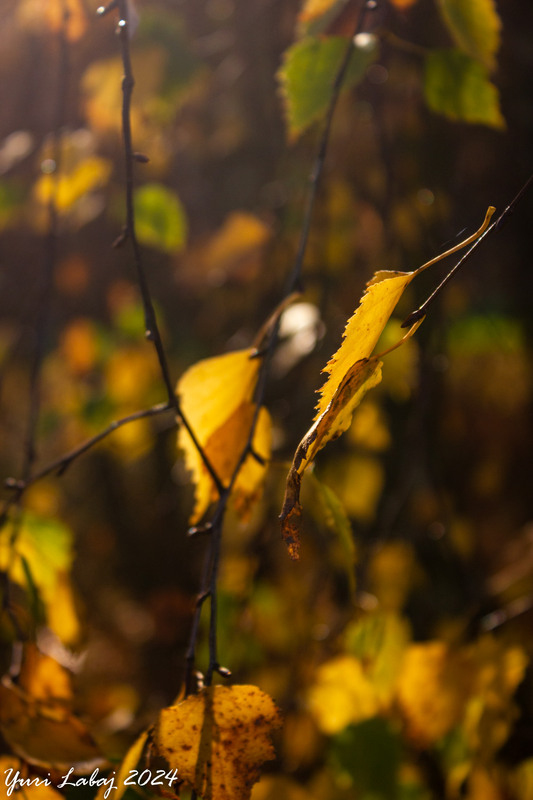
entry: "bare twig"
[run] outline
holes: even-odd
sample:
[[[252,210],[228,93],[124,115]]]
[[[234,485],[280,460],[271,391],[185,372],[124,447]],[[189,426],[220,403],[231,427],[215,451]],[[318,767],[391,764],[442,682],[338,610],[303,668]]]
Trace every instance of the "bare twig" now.
[[[215,672],[226,678],[229,672],[218,664],[217,631],[217,584],[223,523],[228,501],[238,475],[247,458],[254,455],[253,441],[261,408],[265,394],[270,365],[278,339],[281,314],[277,314],[260,333],[265,342],[257,356],[262,359],[254,395],[255,409],[247,440],[236,465],[228,486],[220,496],[211,523],[209,546],[206,555],[199,599],[195,611],[187,654],[185,686],[187,692],[194,690],[193,683],[196,644],[199,632],[199,623],[204,600],[209,596],[210,604],[209,631],[209,663],[205,678],[205,684],[210,686]],[[354,48],[353,39],[363,28],[367,11],[372,10],[377,6],[375,0],[365,0],[362,5],[353,34],[348,43],[334,81],[325,120],[319,141],[317,153],[310,177],[310,184],[295,261],[287,279],[282,301],[279,307],[283,308],[293,294],[302,290],[302,270],[310,232],[314,207],[327,152],[332,122],[339,96]]]
[[[0,528],[5,522],[8,510],[19,501],[26,490],[32,485],[49,475],[54,473],[61,475],[68,469],[73,462],[101,441],[120,428],[135,421],[175,410],[169,403],[161,403],[149,408],[135,412],[112,422],[108,426],[67,453],[51,462],[38,471],[25,478],[19,479],[9,477],[4,482],[5,487],[13,491],[11,496],[0,513]]]
[[[508,220],[533,183],[533,175],[531,175],[513,199],[495,221],[490,224],[482,234],[470,247],[421,306],[409,314],[402,324],[402,328],[410,327],[414,323],[422,319],[426,314],[428,308],[458,271],[464,264],[474,253],[484,240],[492,233],[499,231]]]
[[[169,368],[142,260],[141,251],[136,233],[134,203],[134,162],[147,162],[147,157],[141,156],[133,150],[131,123],[131,101],[135,82],[131,61],[129,12],[127,0],[114,0],[106,7],[100,7],[97,12],[101,17],[116,7],[119,13],[117,32],[119,37],[124,74],[122,85],[123,94],[122,111],[122,127],[125,161],[126,219],[123,236],[131,241],[135,270],[143,304],[145,323],[145,334],[147,339],[153,343],[158,359],[160,370],[167,394],[168,402],[172,407],[190,436],[219,493],[223,494],[224,488],[220,479],[185,416],[174,391]]]
[[[57,38],[59,52],[57,67],[57,94],[52,120],[52,158],[54,165],[52,186],[48,204],[48,218],[47,233],[44,242],[44,255],[40,287],[38,293],[37,306],[33,329],[34,345],[29,377],[29,403],[21,471],[23,481],[27,481],[30,477],[37,455],[37,433],[41,404],[41,374],[45,351],[45,342],[49,321],[57,248],[58,226],[57,195],[61,167],[62,129],[64,123],[69,70],[69,52],[66,32],[69,16],[67,5],[62,2],[62,19]],[[7,519],[7,511],[13,505],[17,506],[19,512],[11,519],[12,525],[9,544],[14,545],[19,533],[22,519],[21,506],[24,491],[18,491],[8,502],[0,515],[0,530]],[[12,609],[10,594],[11,588],[8,572],[2,578],[2,592],[0,614],[7,612],[19,637],[23,636]]]

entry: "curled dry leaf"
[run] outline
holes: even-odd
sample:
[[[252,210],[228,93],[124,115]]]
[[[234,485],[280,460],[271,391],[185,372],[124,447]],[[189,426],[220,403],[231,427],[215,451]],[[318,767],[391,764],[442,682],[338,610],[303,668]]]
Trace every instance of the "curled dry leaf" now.
[[[187,783],[204,800],[249,800],[253,784],[259,779],[261,765],[275,756],[270,737],[281,724],[278,710],[271,698],[256,687],[243,685],[230,687],[216,686],[207,688],[197,695],[191,696],[181,703],[163,710],[154,729],[152,747],[154,756],[164,758],[172,769],[177,769],[180,779]]]
[[[70,703],[72,696],[71,677],[69,672],[53,658],[43,653],[32,643],[25,643],[23,650],[21,667],[16,683],[5,675],[0,682],[0,733],[15,755],[34,767],[62,773],[73,767],[76,774],[83,774],[106,763],[84,724],[70,712]]]
[[[105,761],[84,724],[59,702],[43,701],[36,698],[21,689],[5,675],[0,684],[0,733],[12,751],[30,765],[62,774],[73,768],[75,774],[84,774],[104,765]]]
[[[321,389],[314,422],[298,446],[287,479],[285,496],[280,517],[283,536],[292,559],[299,558],[299,549],[302,509],[299,499],[302,474],[323,446],[343,433],[350,425],[354,411],[367,391],[381,381],[381,357],[402,344],[417,330],[424,317],[413,324],[402,339],[395,345],[377,356],[371,356],[384,328],[407,286],[421,272],[431,265],[469,244],[481,235],[487,227],[495,209],[490,207],[479,230],[462,242],[411,272],[378,271],[368,284],[359,306],[347,323],[341,345],[323,370],[329,376]]]
[[[252,348],[199,361],[187,370],[179,380],[177,390],[183,411],[208,459],[223,484],[229,483],[247,441],[256,409],[253,397],[261,359],[251,357],[257,352]],[[195,506],[190,520],[193,525],[200,520],[211,502],[217,499],[216,488],[188,432],[181,425],[178,437],[178,445],[184,452],[187,469],[191,472],[195,486]],[[258,496],[265,471],[265,465],[249,454],[235,482],[233,497],[239,514],[245,515],[251,502]],[[253,440],[253,449],[264,463],[269,460],[270,454],[271,425],[269,413],[261,407]]]

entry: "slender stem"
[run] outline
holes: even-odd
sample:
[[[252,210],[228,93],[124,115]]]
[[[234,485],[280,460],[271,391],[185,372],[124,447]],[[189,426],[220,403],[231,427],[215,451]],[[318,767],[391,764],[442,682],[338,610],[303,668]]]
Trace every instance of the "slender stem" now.
[[[40,415],[41,397],[41,373],[45,352],[46,334],[49,322],[53,283],[57,252],[58,226],[57,194],[61,171],[62,149],[62,128],[64,123],[68,85],[69,65],[69,49],[65,31],[69,17],[68,7],[63,2],[62,13],[62,23],[57,39],[59,51],[57,69],[57,91],[52,126],[52,159],[54,163],[54,171],[52,177],[52,185],[48,205],[48,222],[44,248],[44,258],[41,287],[34,326],[34,349],[29,380],[29,406],[22,472],[23,479],[28,479],[37,456],[37,429]]]
[[[281,314],[279,313],[261,330],[261,339],[265,338],[266,342],[258,355],[262,359],[254,395],[255,408],[246,444],[243,448],[228,485],[219,498],[211,524],[210,536],[199,597],[203,602],[196,606],[187,654],[187,671],[186,690],[188,690],[194,667],[194,656],[199,629],[199,622],[204,598],[210,597],[209,642],[209,663],[205,678],[205,684],[210,686],[215,672],[224,675],[230,674],[218,664],[217,631],[217,587],[223,522],[228,501],[241,468],[249,456],[254,456],[253,441],[261,408],[264,399],[269,373],[269,368],[278,339]],[[301,290],[303,265],[308,242],[315,202],[328,148],[333,117],[353,51],[353,37],[362,30],[367,11],[376,8],[375,0],[365,0],[361,8],[353,34],[349,41],[333,83],[332,91],[312,171],[299,242],[294,263],[286,282],[283,298],[278,308],[283,309],[290,296]]]
[[[121,427],[135,421],[174,410],[170,403],[163,403],[135,412],[112,422],[108,426],[73,449],[45,466],[38,471],[21,479],[9,478],[5,480],[5,487],[14,491],[12,496],[6,503],[0,514],[0,528],[5,521],[8,509],[19,501],[26,490],[32,485],[52,473],[63,474],[66,470],[75,460],[112,433]]]
[[[296,290],[302,291],[301,280],[304,258],[306,252],[316,198],[319,184],[325,161],[329,143],[332,122],[342,87],[351,59],[354,47],[353,38],[362,31],[367,12],[376,9],[375,0],[365,0],[358,16],[355,27],[347,45],[333,83],[332,90],[315,160],[310,177],[310,186],[304,214],[298,248],[293,268],[288,277],[284,297]]]
[[[119,12],[118,32],[124,73],[122,84],[123,98],[121,115],[125,162],[126,213],[125,236],[131,241],[135,271],[143,303],[146,338],[154,344],[162,377],[166,390],[169,404],[173,407],[191,438],[220,495],[224,489],[223,485],[185,416],[174,391],[169,368],[142,260],[141,252],[136,232],[134,201],[134,168],[135,158],[132,141],[131,118],[131,101],[135,82],[132,68],[130,48],[128,0],[119,0],[106,8],[97,9],[101,16],[113,7],[117,7]]]
[[[458,271],[464,264],[474,253],[481,244],[491,233],[499,231],[508,220],[533,183],[533,173],[496,220],[490,224],[469,249],[459,260],[436,288],[421,306],[409,314],[402,324],[403,328],[409,327],[423,318],[426,314],[428,308]]]

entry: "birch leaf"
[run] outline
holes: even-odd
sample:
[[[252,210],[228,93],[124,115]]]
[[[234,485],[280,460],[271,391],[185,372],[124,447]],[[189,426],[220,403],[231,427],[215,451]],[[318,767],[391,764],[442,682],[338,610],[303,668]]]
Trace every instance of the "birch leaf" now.
[[[506,125],[500,109],[498,88],[489,80],[486,68],[476,60],[459,50],[432,50],[425,59],[424,88],[425,100],[430,110],[443,115],[452,120],[460,121],[472,124],[481,124],[497,129],[503,129]]]
[[[347,40],[343,37],[330,37],[324,38],[306,37],[289,48],[285,53],[283,65],[278,74],[284,100],[290,140],[294,140],[315,121],[323,117],[328,107],[335,78],[347,46]],[[368,66],[375,57],[375,47],[367,49],[355,47],[343,86],[344,91],[362,79]]]
[[[439,6],[444,20],[457,46],[472,58],[480,62],[489,70],[493,70],[495,66],[495,57],[500,44],[501,21],[494,0],[470,0],[466,2],[462,0],[439,0]]]
[[[399,346],[412,335],[423,321],[424,316],[414,324],[400,341],[380,355],[370,357],[383,330],[407,285],[421,272],[431,265],[471,243],[486,230],[495,209],[490,206],[483,223],[475,234],[411,272],[379,271],[369,282],[360,304],[346,325],[341,345],[323,370],[330,375],[321,389],[314,422],[298,446],[287,479],[285,495],[280,517],[282,533],[292,559],[299,558],[299,549],[302,508],[299,500],[302,475],[321,448],[344,432],[350,426],[354,410],[358,406],[366,392],[381,381],[381,363],[380,358]]]
[[[178,382],[177,391],[183,411],[207,457],[221,481],[225,484],[229,482],[248,439],[250,429],[256,408],[252,400],[261,360],[250,357],[256,352],[251,348],[200,361],[187,370]],[[195,505],[191,519],[191,525],[197,523],[217,496],[216,488],[188,432],[181,425],[178,437],[178,445],[184,452],[187,469],[191,472],[195,486]],[[253,499],[258,495],[266,467],[249,455],[237,478],[234,488],[234,497],[239,514],[244,515]],[[261,409],[259,415],[253,442],[254,451],[265,461],[270,457],[270,418],[266,409]]]
[[[180,779],[187,783],[204,800],[248,800],[254,783],[259,779],[261,764],[274,758],[274,750],[269,737],[280,725],[279,713],[271,698],[254,686],[214,686],[188,698],[178,705],[163,709],[156,724],[153,739],[154,753],[167,761],[171,769],[177,769]]]

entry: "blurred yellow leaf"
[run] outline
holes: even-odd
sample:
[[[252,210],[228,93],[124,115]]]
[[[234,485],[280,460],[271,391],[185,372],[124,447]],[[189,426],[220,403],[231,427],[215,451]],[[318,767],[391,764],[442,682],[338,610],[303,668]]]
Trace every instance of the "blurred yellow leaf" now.
[[[84,74],[82,80],[82,87],[85,97],[85,112],[91,127],[98,131],[120,133],[121,127],[120,109],[122,104],[122,84],[123,68],[121,58],[117,56],[92,62]],[[136,51],[133,60],[133,69],[135,76],[135,90],[132,97],[131,115],[133,128],[136,132],[137,141],[144,138],[150,129],[150,118],[154,101],[164,76],[168,55],[162,47],[154,46]]]
[[[221,481],[227,484],[231,478],[248,438],[256,407],[252,400],[260,364],[259,358],[252,358],[255,349],[247,349],[201,361],[189,368],[180,379],[177,385],[177,392],[185,415]],[[216,488],[187,431],[181,425],[178,436],[178,445],[184,451],[186,466],[192,474],[195,485],[195,505],[190,523],[197,523],[217,495]],[[238,513],[245,514],[249,504],[258,494],[265,470],[265,466],[249,455],[240,472],[234,487],[234,497]],[[270,418],[265,408],[260,410],[253,443],[254,450],[265,462],[270,456]]]
[[[60,772],[73,769],[76,774],[89,772],[96,767],[103,766],[105,761],[85,726],[69,712],[62,698],[58,701],[53,698],[40,699],[23,690],[4,675],[0,684],[0,731],[4,740],[15,754],[30,764],[37,767]],[[25,682],[35,689],[35,683],[26,669]],[[46,664],[45,669],[50,673],[50,665]],[[39,659],[34,659],[34,664],[38,663]]]
[[[408,735],[423,747],[435,743],[460,722],[472,687],[472,677],[468,661],[464,653],[455,651],[439,640],[426,643],[410,645],[405,654],[397,685],[397,696],[400,707],[406,721]]]
[[[528,662],[528,658],[520,646],[511,646],[491,635],[481,637],[468,651],[473,679],[472,693],[465,711],[464,728],[470,747],[487,763],[507,740],[518,711],[511,699],[523,679]]]
[[[205,800],[247,800],[250,796],[253,784],[258,780],[262,764],[275,757],[270,737],[280,725],[279,713],[271,698],[255,686],[214,686],[203,690],[199,695],[191,696],[178,705],[163,709],[155,726],[153,737],[154,754],[166,760],[172,769],[177,769],[179,777],[191,787]]]
[[[50,779],[38,774],[30,773],[29,766],[14,756],[0,756],[0,774],[4,776],[0,784],[0,800],[8,800],[19,795],[30,800],[62,800],[63,795],[49,784]],[[24,781],[23,788],[21,783],[11,783],[20,780]],[[11,788],[11,794],[7,794]]]
[[[90,319],[78,318],[66,326],[61,333],[61,353],[64,357],[69,369],[76,374],[84,374],[93,368],[97,359],[99,350],[95,325]]]
[[[391,541],[379,546],[373,556],[368,573],[370,590],[377,598],[381,609],[395,612],[400,610],[404,604],[409,590],[413,588],[415,582],[417,567],[412,546],[408,543],[403,541]]]
[[[396,690],[396,680],[401,668],[404,655],[412,637],[411,629],[408,620],[395,613],[380,611],[363,615],[365,616],[348,626],[345,632],[346,647],[350,654],[355,656],[364,667],[365,673],[371,682],[383,708],[388,707]]]
[[[77,42],[83,35],[87,29],[88,14],[84,7],[82,0],[48,0],[44,3],[40,0],[21,0],[17,9],[18,20],[21,26],[32,29],[40,28],[43,24],[47,26],[49,30],[55,32],[64,30],[68,40]]]
[[[61,172],[58,178],[52,174],[44,174],[38,180],[35,186],[35,195],[39,202],[46,206],[53,198],[59,211],[68,211],[81,198],[88,193],[106,185],[112,170],[112,165],[110,160],[95,156],[90,156],[85,158],[77,164],[68,172]]]
[[[26,511],[15,542],[12,546],[6,537],[0,538],[0,569],[9,572],[10,578],[18,584],[31,590],[32,586],[28,587],[29,581],[37,589],[46,609],[49,625],[64,642],[72,642],[79,634],[79,628],[69,576],[73,556],[71,531],[59,521],[39,516]]]
[[[30,642],[25,642],[23,650],[23,654],[20,672],[17,679],[17,685],[36,700],[43,701],[56,701],[67,702],[72,699],[72,690],[70,673],[52,657],[41,652],[36,645]]]
[[[147,347],[126,346],[113,350],[106,363],[105,374],[108,395],[112,402],[120,406],[123,411],[133,411],[150,402],[149,391],[156,381],[158,376],[158,369],[157,362],[152,352]]]
[[[309,691],[308,698],[309,707],[321,730],[328,735],[337,733],[349,725],[375,716],[380,709],[380,702],[373,683],[365,673],[360,660],[350,655],[343,655],[329,661],[319,667],[316,674],[316,681]]]

